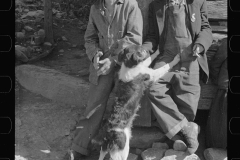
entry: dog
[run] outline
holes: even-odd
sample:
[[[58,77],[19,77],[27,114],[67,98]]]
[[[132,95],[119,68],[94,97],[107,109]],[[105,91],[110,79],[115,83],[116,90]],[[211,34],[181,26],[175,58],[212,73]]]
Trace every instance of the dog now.
[[[156,52],[150,56],[150,55],[141,48],[141,46],[136,45],[132,45],[122,50],[124,51],[118,55],[118,60],[121,64],[120,72],[119,70],[118,75],[118,80],[119,80],[116,93],[115,102],[110,116],[105,123],[98,133],[92,140],[92,144],[99,145],[101,146],[99,160],[103,160],[108,152],[112,160],[127,160],[128,155],[130,147],[131,131],[132,124],[137,114],[136,114],[140,107],[140,101],[145,91],[151,84],[155,82],[165,74],[169,71],[170,68],[177,64],[180,59],[177,55],[171,63],[167,64],[160,68],[155,70],[149,67],[153,60],[158,56],[159,52]]]

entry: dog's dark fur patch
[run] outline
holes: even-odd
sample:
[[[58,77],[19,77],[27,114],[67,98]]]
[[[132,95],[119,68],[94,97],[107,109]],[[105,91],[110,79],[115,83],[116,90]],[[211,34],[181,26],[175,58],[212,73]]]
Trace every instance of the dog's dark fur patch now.
[[[138,45],[132,45],[126,48],[119,54],[118,59],[119,62],[123,62],[124,63],[126,67],[131,68],[135,66],[141,62],[145,59],[150,56],[148,53],[144,52],[143,51],[142,47]],[[144,53],[146,54],[143,54]]]

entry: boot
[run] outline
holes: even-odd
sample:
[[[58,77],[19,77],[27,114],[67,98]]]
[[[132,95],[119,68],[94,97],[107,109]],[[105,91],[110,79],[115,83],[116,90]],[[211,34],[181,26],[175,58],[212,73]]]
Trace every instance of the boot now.
[[[187,152],[189,152],[191,154],[195,153],[198,148],[199,144],[198,139],[198,135],[200,131],[200,127],[195,123],[191,122],[187,122],[189,123],[181,129],[180,134],[184,139],[185,142],[187,146]]]

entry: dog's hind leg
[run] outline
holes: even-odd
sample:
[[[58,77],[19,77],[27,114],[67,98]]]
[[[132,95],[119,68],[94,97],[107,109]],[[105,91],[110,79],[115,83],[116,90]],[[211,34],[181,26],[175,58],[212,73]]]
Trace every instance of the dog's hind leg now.
[[[121,157],[122,155],[122,160],[127,160],[129,154],[130,144],[131,133],[131,129],[132,128],[128,127],[124,129],[124,133],[126,134],[126,143],[124,149],[120,152],[122,152]]]
[[[107,153],[107,151],[103,151],[102,148],[100,152],[99,160],[103,160]]]

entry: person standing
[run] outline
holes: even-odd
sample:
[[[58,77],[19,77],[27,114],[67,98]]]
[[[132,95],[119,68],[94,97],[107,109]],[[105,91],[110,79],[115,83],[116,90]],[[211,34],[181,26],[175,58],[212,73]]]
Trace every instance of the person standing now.
[[[199,126],[193,122],[197,111],[198,103],[200,96],[200,86],[199,81],[200,77],[207,84],[209,73],[206,52],[212,43],[212,35],[211,28],[208,21],[207,8],[206,0],[154,0],[149,6],[149,27],[147,35],[142,47],[145,51],[152,54],[159,48],[160,55],[154,63],[153,68],[158,68],[172,61],[176,54],[180,54],[181,59],[179,63],[156,83],[152,85],[147,94],[151,107],[159,125],[168,138],[171,139],[178,134],[182,137],[187,146],[187,152],[191,154],[195,153],[199,145],[198,140]]]
[[[89,147],[90,142],[97,132],[101,123],[106,107],[109,96],[114,86],[114,75],[116,71],[116,65],[118,62],[118,55],[119,51],[125,48],[129,44],[133,44],[142,45],[142,40],[143,24],[142,15],[136,0],[97,0],[91,7],[88,23],[84,38],[85,38],[85,42],[86,54],[91,62],[90,67],[90,74],[89,76],[90,86],[88,98],[87,107],[77,126],[76,134],[71,147],[71,160],[75,160],[81,158],[90,154]]]

